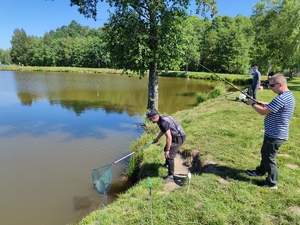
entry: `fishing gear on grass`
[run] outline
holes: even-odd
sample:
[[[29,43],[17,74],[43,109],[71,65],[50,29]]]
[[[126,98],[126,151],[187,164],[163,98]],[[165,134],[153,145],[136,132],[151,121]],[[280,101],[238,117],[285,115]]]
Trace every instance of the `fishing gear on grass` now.
[[[152,142],[145,145],[133,152],[110,164],[94,169],[93,168],[92,175],[92,181],[95,188],[100,194],[104,194],[107,188],[111,181],[112,175],[112,170],[113,164],[117,163],[122,160],[137,152],[138,152],[152,144]]]

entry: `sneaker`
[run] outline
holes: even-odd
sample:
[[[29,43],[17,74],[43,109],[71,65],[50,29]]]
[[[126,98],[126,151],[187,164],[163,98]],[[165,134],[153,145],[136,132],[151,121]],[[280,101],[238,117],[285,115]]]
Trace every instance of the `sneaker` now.
[[[165,184],[170,182],[174,180],[174,176],[173,175],[169,175],[165,177],[162,182],[165,183]]]
[[[248,170],[246,171],[249,176],[263,176],[256,171],[256,170]]]
[[[276,185],[271,186],[267,184],[266,184],[262,186],[270,189],[278,189],[278,186]]]
[[[268,185],[266,181],[259,181],[255,183],[258,184],[256,185],[263,187],[265,187],[271,189],[278,189],[278,186],[277,185],[273,185],[273,186]]]

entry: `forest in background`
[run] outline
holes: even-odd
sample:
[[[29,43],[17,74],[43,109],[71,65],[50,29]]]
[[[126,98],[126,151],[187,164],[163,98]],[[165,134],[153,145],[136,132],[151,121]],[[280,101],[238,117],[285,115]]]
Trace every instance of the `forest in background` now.
[[[157,69],[161,70],[202,71],[201,64],[219,73],[238,74],[247,74],[251,66],[258,65],[261,72],[266,73],[271,66],[274,71],[298,71],[300,66],[300,33],[298,28],[300,27],[299,3],[294,0],[286,0],[279,4],[267,5],[257,4],[251,18],[239,15],[233,18],[229,16],[217,16],[211,20],[206,18],[202,19],[197,16],[189,16],[175,24],[170,24],[173,29],[174,36],[169,36],[169,39],[176,43],[171,45],[162,41],[163,51],[172,58],[172,52],[179,52],[176,62],[167,63],[166,57],[158,59]],[[43,37],[36,37],[27,34],[25,30],[17,28],[13,34],[11,42],[12,47],[8,50],[0,50],[0,62],[4,64],[14,64],[28,66],[45,66],[105,68],[123,69],[119,61],[124,62],[124,55],[128,55],[132,58],[132,51],[136,56],[129,63],[140,63],[140,58],[147,57],[147,47],[139,39],[145,39],[145,33],[139,33],[138,27],[130,26],[127,20],[127,35],[121,39],[123,43],[117,43],[112,40],[112,31],[110,22],[95,30],[71,20],[71,23],[45,33]],[[129,39],[139,41],[139,46],[130,48]]]

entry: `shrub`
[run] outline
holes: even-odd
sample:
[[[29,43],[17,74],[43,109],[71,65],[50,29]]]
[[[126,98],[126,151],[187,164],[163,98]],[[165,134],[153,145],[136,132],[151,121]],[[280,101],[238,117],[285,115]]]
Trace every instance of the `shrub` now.
[[[221,86],[216,86],[218,87],[215,87],[212,91],[208,93],[208,99],[213,99],[225,94],[226,94],[226,90],[225,88]]]
[[[206,93],[198,92],[197,91],[196,96],[198,103],[204,102],[205,101],[208,99],[208,95]]]
[[[218,86],[214,88],[211,92],[207,93],[198,92],[197,91],[196,96],[198,103],[201,103],[210,99],[214,99],[222,95],[225,95],[226,93],[226,89],[222,86]]]

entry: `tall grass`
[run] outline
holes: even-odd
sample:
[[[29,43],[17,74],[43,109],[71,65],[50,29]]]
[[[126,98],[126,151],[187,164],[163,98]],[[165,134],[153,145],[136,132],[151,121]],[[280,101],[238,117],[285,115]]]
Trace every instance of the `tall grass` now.
[[[208,100],[217,98],[218,97],[222,95],[225,95],[226,94],[226,90],[225,87],[221,86],[218,86],[213,89],[213,90],[208,93],[197,92],[196,95],[196,96],[198,103],[201,103]]]

